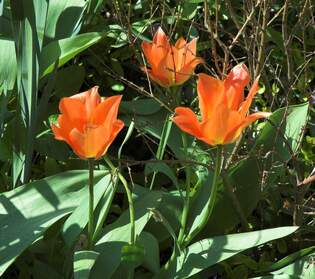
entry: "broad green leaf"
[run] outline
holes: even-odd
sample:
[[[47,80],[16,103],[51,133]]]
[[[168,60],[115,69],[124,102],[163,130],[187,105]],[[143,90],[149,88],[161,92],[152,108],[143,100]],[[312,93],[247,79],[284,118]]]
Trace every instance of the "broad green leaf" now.
[[[160,267],[159,247],[157,239],[151,234],[147,232],[144,231],[140,234],[139,241],[143,246],[145,250],[145,256],[144,260],[143,265],[147,268],[154,274],[155,274],[159,271]]]
[[[280,269],[273,272],[269,275],[258,277],[252,278],[255,279],[307,279],[311,279],[315,278],[315,263],[314,261],[315,253],[312,253]]]
[[[315,263],[314,261],[315,253],[313,253],[300,259],[292,263],[291,264],[276,271],[272,272],[274,275],[272,276],[286,276],[284,275],[291,276],[300,276],[300,278],[307,279],[311,279],[315,278]],[[274,277],[269,277],[272,278]]]
[[[201,240],[189,246],[181,252],[180,256],[176,260],[176,272],[174,278],[188,278],[193,275],[196,274],[204,269],[229,258],[250,248],[258,246],[270,241],[284,237],[296,231],[298,227],[278,227],[280,228],[269,229],[258,231],[220,236]]]
[[[69,38],[61,39],[57,41],[53,41],[44,47],[41,53],[40,62],[40,76],[42,77],[53,71],[56,63],[58,67],[63,65],[74,57],[78,54],[100,41],[103,37],[103,34],[98,32],[91,32],[89,33],[82,34]]]
[[[104,236],[95,244],[95,250],[100,254],[92,270],[92,279],[98,279],[111,278],[112,274],[116,271],[121,261],[121,250],[123,246],[130,241],[130,224],[129,213],[127,209],[119,218],[119,219],[112,224],[106,227],[104,231]],[[135,211],[135,216],[136,236],[140,235],[145,226],[150,219],[151,215],[149,208],[154,208],[158,206],[161,198],[161,192],[152,191],[146,194],[145,194],[137,199],[134,205]]]
[[[0,65],[0,88],[5,84],[6,88],[9,90],[13,89],[15,83],[17,68],[16,55],[15,50],[15,46],[14,41],[2,39],[0,39],[0,58],[1,56]]]
[[[258,273],[272,272],[273,271],[279,270],[286,267],[293,263],[298,261],[299,259],[303,257],[304,258],[310,254],[315,252],[315,246],[310,246],[312,247],[305,248],[301,250],[289,255],[275,263],[270,266],[266,268],[261,269],[256,271]]]
[[[88,171],[69,171],[24,185],[13,190],[0,195],[0,274],[1,275],[14,260],[18,256],[37,239],[53,224],[61,218],[72,212],[81,202],[87,192]],[[96,171],[95,176],[96,182],[105,175],[103,171]]]
[[[290,275],[286,274],[282,274],[280,275],[270,275],[259,277],[251,278],[254,279],[307,279],[298,275]]]
[[[302,134],[302,130],[306,124],[307,120],[308,110],[308,103],[298,105],[290,106],[286,108],[281,108],[274,112],[270,117],[270,122],[266,123],[257,140],[253,151],[262,149],[266,152],[271,151],[275,161],[288,161],[291,157],[291,152],[296,153],[300,139]]]
[[[60,98],[64,97],[68,97],[78,93],[81,87],[85,77],[86,72],[83,66],[73,65],[71,65],[71,66],[63,68],[58,71],[56,75],[56,79],[54,87],[55,93],[55,95],[59,97]]]
[[[74,253],[74,260],[73,264],[74,274],[74,279],[88,279],[91,271],[91,269],[98,257],[99,253],[98,253],[94,251],[78,251]]]
[[[51,39],[57,40],[69,37],[71,37],[79,32],[81,25],[81,21],[86,4],[87,4],[85,0],[65,0],[63,1],[49,1],[49,4],[47,16],[47,23],[45,27],[45,36]]]
[[[151,99],[138,99],[140,100],[126,101],[121,102],[120,111],[121,113],[135,115],[133,114],[140,115],[151,115],[157,112],[162,108],[160,106],[155,100]]]
[[[170,228],[166,228],[162,221],[158,222],[152,218],[147,227],[146,226],[146,230],[151,233],[157,238],[160,243],[171,237],[174,238],[173,232],[179,231],[180,225],[180,220],[182,212],[183,203],[183,199],[178,191],[173,191],[168,193],[163,191],[162,197],[157,209],[162,215],[166,220],[168,224],[165,226],[170,226]],[[147,190],[149,192],[148,188],[142,188]]]
[[[259,161],[253,157],[250,158],[247,158],[239,162],[229,170],[228,176],[229,175],[232,186],[235,190],[235,194],[245,215],[248,216],[255,208],[261,196],[260,181],[261,177],[260,170]],[[218,186],[218,191],[213,212],[209,220],[202,233],[202,237],[208,237],[214,235],[224,234],[241,222],[228,192],[221,179]],[[204,207],[209,197],[211,189],[212,173],[210,173],[197,191],[192,200],[191,210],[189,214],[189,222],[190,226],[194,227],[198,226],[200,219],[204,213]],[[224,217],[228,215],[228,219]]]
[[[141,265],[144,259],[145,255],[145,251],[143,245],[138,242],[134,243],[136,244],[130,244],[130,243],[123,245],[122,249],[121,250],[121,263],[129,269],[134,269]]]
[[[117,186],[117,180],[114,180],[112,176],[111,178],[111,182],[110,183],[111,187],[107,187],[104,194],[101,198],[98,206],[94,212],[95,220],[95,229],[93,237],[93,242],[96,242],[100,237],[101,231],[103,230],[103,226],[110,211],[111,206],[116,192]]]
[[[167,164],[160,162],[162,163],[147,163],[145,166],[145,173],[144,171],[145,176],[146,176],[152,173],[156,173],[159,172],[164,174],[168,177],[169,177],[172,182],[177,189],[179,188],[179,184],[178,183],[177,178],[172,169]]]
[[[66,244],[70,247],[74,244],[79,235],[85,227],[88,222],[89,218],[88,214],[89,210],[89,196],[85,196],[83,200],[80,205],[74,211],[65,222],[62,229],[62,233]],[[94,185],[94,209],[96,208],[101,199],[103,195],[108,189],[113,187],[110,174],[106,174],[101,180]]]
[[[37,112],[38,92],[39,70],[39,58],[42,47],[45,22],[46,22],[47,5],[47,1],[33,0],[11,0],[12,22],[14,33],[17,63],[17,84],[18,96],[16,122],[16,134],[14,143],[13,166],[13,186],[27,183],[30,177],[37,123],[36,118]],[[21,139],[20,135],[22,134],[26,135]]]

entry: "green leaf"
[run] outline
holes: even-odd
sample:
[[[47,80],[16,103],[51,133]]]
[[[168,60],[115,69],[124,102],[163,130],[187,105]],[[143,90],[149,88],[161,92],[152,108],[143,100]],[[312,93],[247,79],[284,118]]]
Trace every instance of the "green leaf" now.
[[[95,245],[95,250],[100,253],[99,257],[94,266],[92,272],[92,279],[98,279],[111,278],[112,275],[118,267],[121,261],[121,250],[123,246],[130,241],[130,225],[129,212],[125,211],[119,218],[117,221],[105,228],[104,235]],[[161,193],[156,191],[152,191],[146,194],[145,194],[137,199],[134,205],[135,213],[135,217],[136,235],[140,235],[145,226],[152,216],[148,208],[154,208],[158,206],[161,198]]]
[[[145,252],[144,248],[140,243],[130,244],[129,243],[124,245],[123,246],[121,250],[121,258],[122,264],[126,265],[130,269],[134,269],[140,265],[143,261],[145,256]]]
[[[309,107],[308,103],[298,105],[290,106],[287,108],[281,108],[275,111],[269,118],[270,122],[267,122],[260,134],[252,151],[253,152],[258,149],[259,150],[263,149],[266,153],[267,152],[271,151],[275,161],[288,161],[291,157],[293,151],[294,154],[297,150],[300,139],[302,134],[302,130],[307,123],[308,107]]]
[[[45,27],[45,36],[50,39],[54,39],[56,40],[71,37],[79,32],[81,25],[81,21],[86,4],[86,0],[67,0],[63,1],[49,1],[49,4],[47,16],[47,23]]]
[[[91,32],[89,33],[82,34],[69,38],[67,38],[56,41],[50,43],[44,47],[41,53],[40,62],[40,76],[42,77],[53,71],[55,64],[59,67],[63,65],[74,57],[78,54],[100,41],[103,37],[103,34],[98,32]]]
[[[167,164],[160,162],[162,163],[147,163],[145,166],[145,170],[144,175],[147,176],[152,173],[156,173],[159,172],[164,174],[168,177],[169,177],[172,182],[177,189],[179,188],[179,184],[178,183],[177,178],[174,173],[172,169]]]
[[[85,227],[88,222],[89,216],[88,217],[89,207],[89,196],[85,196],[79,207],[77,207],[74,211],[69,217],[64,224],[62,230],[63,237],[66,243],[69,247],[73,246],[79,235]],[[113,187],[111,178],[111,174],[106,174],[100,181],[94,185],[94,209],[96,208],[101,199],[103,195],[109,188]]]
[[[39,58],[43,42],[44,27],[46,22],[47,5],[47,1],[33,0],[11,0],[12,21],[12,25],[14,32],[17,63],[17,85],[18,97],[16,119],[16,134],[14,143],[13,166],[13,186],[27,183],[30,177],[37,123],[36,118],[37,112],[38,92],[39,70]],[[26,135],[21,139],[20,134]]]
[[[292,275],[282,274],[280,275],[270,275],[259,277],[251,278],[254,279],[305,279],[305,278],[298,275]]]
[[[155,100],[151,99],[138,99],[140,100],[126,101],[122,101],[120,107],[120,111],[121,113],[135,115],[133,114],[140,115],[151,115],[157,112],[161,109],[161,107]]]
[[[272,272],[273,271],[279,270],[295,262],[301,258],[304,257],[304,258],[310,254],[315,252],[315,246],[310,246],[312,247],[305,248],[301,250],[289,255],[275,263],[270,266],[266,268],[261,269],[256,271],[258,273]]]
[[[98,253],[94,251],[79,251],[74,253],[74,260],[73,264],[74,274],[74,279],[85,279],[89,278],[90,273],[91,269],[98,257],[99,253]]]
[[[156,219],[151,219],[146,228],[146,230],[154,235],[158,240],[160,242],[164,241],[171,237],[176,241],[175,231],[178,231],[180,227],[180,222],[182,211],[183,203],[183,199],[178,191],[173,191],[169,193],[163,192],[161,200],[157,208],[157,212],[153,209],[153,214],[157,213]],[[144,190],[149,192],[149,188],[143,188]]]
[[[144,260],[143,265],[153,273],[155,274],[159,271],[160,267],[159,249],[159,245],[157,239],[151,234],[147,232],[143,231],[140,235],[138,240],[143,246],[145,250],[145,256]]]
[[[232,186],[235,190],[235,194],[238,199],[243,212],[247,216],[254,210],[261,196],[260,181],[261,178],[259,161],[254,156],[240,161],[230,169],[228,173]],[[202,233],[202,237],[208,237],[212,235],[217,235],[224,234],[240,223],[240,219],[234,207],[228,191],[224,186],[221,179],[218,186],[218,191],[214,208],[209,220]],[[197,191],[193,198],[192,203],[191,210],[189,214],[189,224],[194,224],[190,226],[198,226],[200,218],[204,211],[204,207],[209,197],[211,189],[212,174],[210,173]],[[228,219],[224,217],[228,215]]]
[[[87,193],[88,171],[69,171],[24,185],[13,190],[0,195],[0,256],[1,260],[0,267],[0,275],[2,275],[9,265],[29,246],[37,239],[53,224],[60,219],[73,211],[81,202]],[[96,182],[105,175],[103,171],[96,171],[95,176]]]
[[[15,46],[14,41],[8,40],[0,39],[0,58],[1,56],[0,65],[0,87],[5,84],[8,90],[12,90],[14,86],[16,77],[17,69],[16,55],[15,50]]]
[[[229,258],[247,249],[258,246],[273,240],[284,237],[296,231],[298,227],[278,227],[280,228],[269,229],[258,231],[220,236],[201,240],[189,246],[184,250],[180,254],[176,261],[176,269],[175,278],[187,278],[213,265]]]
[[[251,278],[254,279],[311,279],[315,278],[315,263],[314,261],[315,253],[312,253],[280,269],[273,272],[269,275],[259,277]],[[276,265],[282,261],[282,260],[275,264]],[[287,257],[284,259],[288,259]]]
[[[55,95],[61,98],[64,97],[68,97],[78,93],[81,87],[85,77],[86,72],[83,66],[71,65],[71,66],[60,69],[56,74],[56,80],[54,85]]]
[[[95,220],[95,229],[93,237],[93,243],[100,239],[100,235],[103,229],[103,226],[110,211],[111,206],[116,192],[117,186],[117,179],[119,178],[113,179],[115,178],[111,177],[111,181],[110,183],[111,187],[107,187],[104,194],[101,198],[98,206],[94,212]]]

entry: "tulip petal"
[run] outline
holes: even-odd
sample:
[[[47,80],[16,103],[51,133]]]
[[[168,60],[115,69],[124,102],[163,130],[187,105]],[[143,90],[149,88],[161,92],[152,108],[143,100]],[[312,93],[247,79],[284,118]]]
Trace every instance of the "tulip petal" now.
[[[172,120],[180,129],[188,133],[189,134],[194,136],[198,138],[202,137],[202,134],[200,128],[200,124],[195,114],[190,108],[182,107],[177,107],[175,110],[176,115]]]
[[[264,112],[257,112],[246,117],[241,123],[228,133],[228,134],[225,139],[226,144],[227,143],[230,143],[236,141],[240,135],[243,130],[253,122],[261,118],[266,118],[270,116],[271,114],[272,113]]]
[[[171,47],[171,53],[173,57],[172,58],[172,63],[176,66],[173,66],[173,67],[177,73],[178,72],[180,71],[182,67],[184,67],[186,63],[187,43],[185,39],[183,38],[181,38],[177,40],[174,47]]]
[[[185,82],[190,78],[194,71],[195,67],[199,64],[204,63],[203,59],[201,58],[196,57],[195,59],[190,62],[190,63],[185,65],[178,73],[177,71],[176,80],[176,84],[181,84]]]
[[[163,59],[167,56],[170,46],[168,38],[165,34],[161,27],[159,28],[157,32],[155,34],[153,38],[153,42],[151,43],[146,42],[142,42],[141,47],[144,53],[144,54],[148,61],[151,66],[157,68],[160,64]]]
[[[97,159],[102,156],[106,153],[109,147],[112,143],[118,134],[124,126],[124,122],[120,120],[116,120],[112,126],[111,133],[110,131],[109,136],[107,140],[105,141],[103,147],[102,145],[95,157]]]
[[[244,99],[244,90],[245,86],[249,83],[250,78],[247,67],[243,64],[239,64],[233,68],[225,79],[224,82],[225,93],[227,97],[229,107],[233,110],[238,110],[241,103]]]
[[[230,110],[225,104],[219,104],[216,108],[215,112],[209,120],[203,123],[202,123],[201,127],[204,138],[209,142],[215,142],[215,144],[226,144],[226,138],[230,131],[232,131],[242,123],[242,120],[238,112]]]
[[[258,91],[259,87],[258,83],[259,81],[259,76],[254,82],[245,101],[242,104],[240,110],[240,115],[241,113],[242,117],[245,117],[248,112],[249,109],[251,105],[253,99],[255,95]]]
[[[242,124],[242,128],[246,128],[248,126],[253,122],[261,118],[267,118],[272,114],[268,112],[257,112],[252,114],[251,114],[246,117]]]
[[[95,125],[101,125],[105,122],[107,122],[111,123],[116,120],[120,103],[122,98],[122,95],[117,95],[115,96],[109,97],[105,99],[102,103],[100,103],[94,111],[91,119],[91,123]]]
[[[110,145],[113,141],[121,129],[123,128],[124,124],[121,120],[118,120],[113,123],[106,123],[95,128],[90,128],[85,131],[85,133],[82,133],[76,129],[73,129],[70,133],[69,137],[71,146],[76,154],[80,157],[85,159],[89,158],[93,158],[97,159],[105,153]]]
[[[167,55],[169,51],[170,47],[169,40],[165,33],[164,32],[161,27],[160,27],[153,37],[153,43],[151,49],[150,58],[149,58],[151,62],[150,63],[152,67],[158,67],[158,66],[161,62]]]
[[[110,132],[106,129],[105,125],[101,125],[96,128],[92,129],[88,129],[83,133],[76,129],[73,129],[70,133],[69,137],[71,146],[73,150],[79,157],[87,159],[88,158],[94,158],[100,151],[100,150],[107,138],[107,134]]]
[[[186,44],[184,48],[185,48],[184,56],[184,63],[185,65],[192,62],[196,57],[196,52],[197,38],[195,38],[190,41],[190,42]]]
[[[217,105],[218,104],[223,101],[224,95],[224,85],[222,81],[214,78],[208,75],[202,73],[198,75],[197,89],[199,101],[199,105],[202,117],[202,122],[207,121],[207,120],[212,114],[212,113]]]
[[[61,129],[55,125],[53,124],[51,124],[51,128],[55,137],[55,139],[59,140],[66,141],[66,140],[62,131],[62,129]]]
[[[169,81],[169,80],[165,74],[163,76],[164,70],[161,75],[161,71],[150,69],[147,68],[148,76],[149,74],[150,79],[159,84],[160,86],[165,87],[169,87],[171,85]],[[145,69],[143,66],[142,69],[145,73]]]
[[[145,41],[143,41],[141,45],[141,47],[146,58],[151,66],[156,66],[154,62],[157,61],[153,59],[154,57],[151,53],[152,48],[152,44]]]
[[[72,127],[75,127],[81,131],[83,130],[87,118],[85,106],[79,99],[73,98],[69,97],[71,98],[62,98],[59,105],[59,109],[62,114],[67,120]]]

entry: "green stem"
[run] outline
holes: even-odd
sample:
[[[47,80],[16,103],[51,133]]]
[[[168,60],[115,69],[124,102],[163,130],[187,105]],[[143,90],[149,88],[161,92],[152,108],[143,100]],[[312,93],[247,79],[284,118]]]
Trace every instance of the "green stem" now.
[[[189,166],[185,166],[186,178],[186,191],[183,210],[181,221],[181,226],[178,238],[179,245],[181,246],[182,243],[184,239],[185,232],[188,216],[189,209],[190,205],[190,186],[191,174],[191,170]],[[182,138],[184,150],[185,155],[188,156],[187,151],[187,135],[184,133],[182,133]]]
[[[206,212],[198,227],[189,235],[187,237],[184,242],[183,247],[187,246],[198,233],[204,228],[208,221],[212,213],[215,203],[217,191],[217,187],[220,174],[221,167],[222,161],[222,146],[218,144],[217,148],[216,157],[215,161],[214,172],[211,189],[209,200],[207,205]]]
[[[88,158],[89,174],[89,212],[88,231],[88,248],[91,249],[93,244],[94,224],[94,160],[95,159],[91,158],[89,160]]]
[[[176,258],[175,248],[176,250],[175,246],[172,253],[172,254],[170,258],[167,262],[162,268],[162,272],[161,274],[162,276],[160,277],[165,278],[169,275],[168,274],[169,270],[173,263]]]
[[[156,153],[156,157],[158,160],[162,160],[164,155],[167,143],[172,125],[172,121],[170,121],[170,117],[171,116],[167,115],[163,127],[161,137],[158,148]],[[153,188],[157,172],[158,171],[154,171],[150,185],[150,190],[154,189]]]
[[[126,180],[122,174],[120,172],[112,163],[109,158],[105,156],[104,158],[106,162],[111,169],[111,170],[115,172],[116,170],[119,179],[122,183],[124,187],[126,192],[129,205],[129,209],[131,228],[130,244],[135,244],[135,218],[134,207],[132,198],[132,194],[128,186],[128,184]]]

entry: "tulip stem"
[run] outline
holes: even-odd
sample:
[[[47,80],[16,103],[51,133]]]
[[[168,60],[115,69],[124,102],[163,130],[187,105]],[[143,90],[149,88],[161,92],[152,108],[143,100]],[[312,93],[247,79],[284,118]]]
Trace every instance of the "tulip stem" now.
[[[94,224],[94,160],[93,158],[89,158],[88,160],[89,174],[89,211],[88,230],[88,249],[91,249],[93,244]]]
[[[167,115],[163,126],[160,140],[156,154],[156,159],[161,160],[162,160],[164,155],[167,143],[170,133],[172,125],[172,122],[169,115]],[[150,190],[152,190],[154,185],[155,180],[157,172],[159,171],[154,171],[150,185]]]
[[[132,197],[132,193],[129,188],[126,180],[122,174],[120,172],[113,164],[110,159],[106,156],[104,158],[106,162],[112,171],[117,172],[118,177],[119,179],[122,183],[124,187],[126,192],[129,205],[129,209],[131,228],[130,243],[133,244],[135,244],[135,218],[134,207]]]
[[[209,198],[207,205],[206,212],[203,216],[203,217],[199,225],[192,233],[187,236],[185,240],[183,245],[184,247],[188,245],[197,234],[204,228],[208,221],[213,211],[216,199],[218,182],[220,175],[222,160],[222,146],[218,145],[216,149],[216,157],[215,161],[213,178],[212,183],[211,190]]]
[[[185,233],[188,215],[190,204],[190,188],[191,174],[191,170],[189,166],[185,166],[186,180],[186,190],[184,204],[183,211],[181,219],[181,226],[178,238],[179,247],[182,243],[183,242]],[[182,138],[184,150],[185,155],[188,157],[187,146],[187,135],[184,133],[182,133]]]

